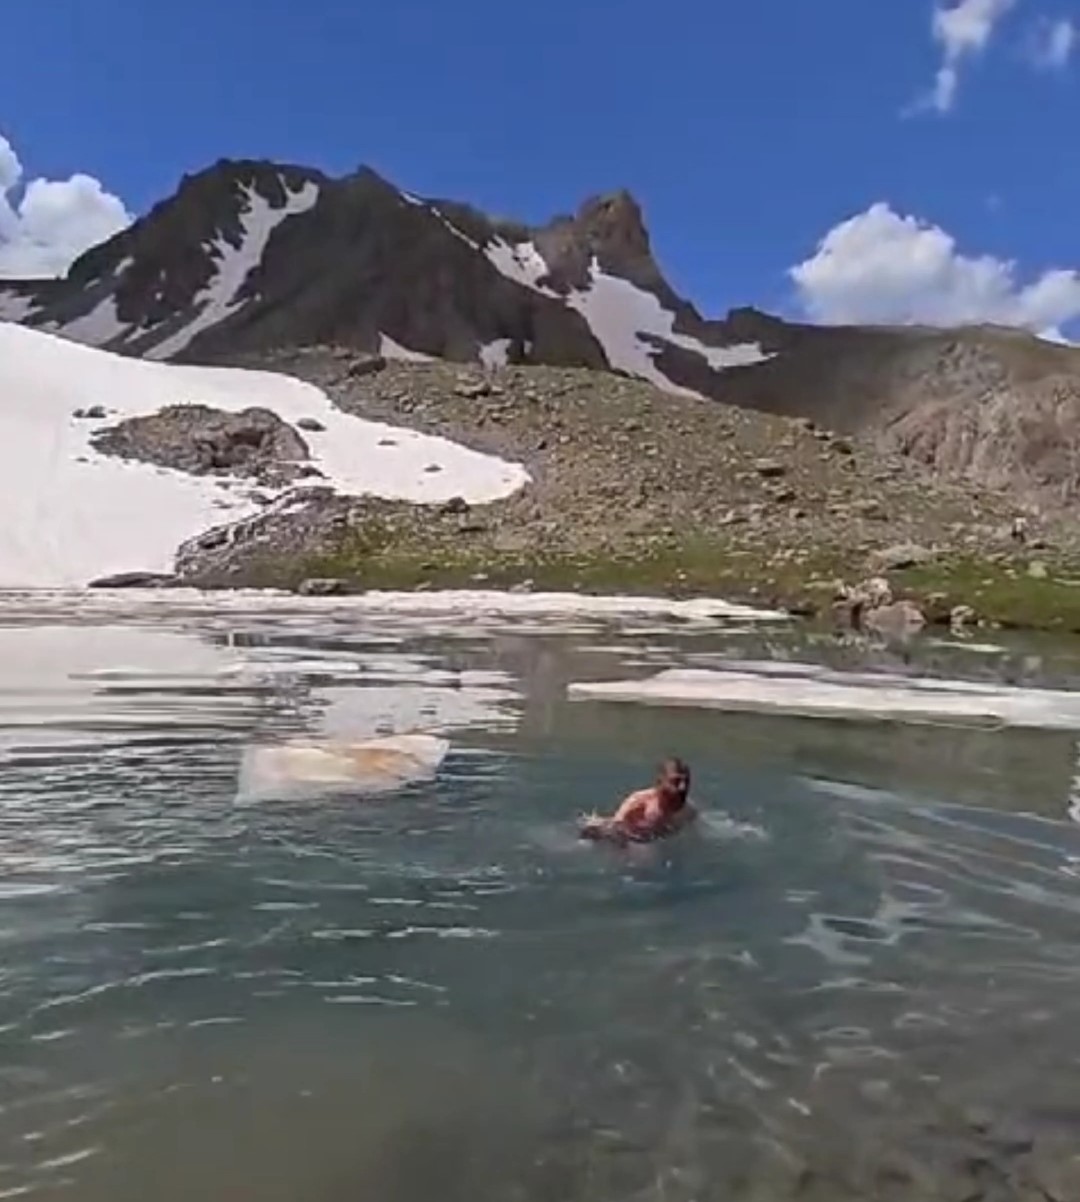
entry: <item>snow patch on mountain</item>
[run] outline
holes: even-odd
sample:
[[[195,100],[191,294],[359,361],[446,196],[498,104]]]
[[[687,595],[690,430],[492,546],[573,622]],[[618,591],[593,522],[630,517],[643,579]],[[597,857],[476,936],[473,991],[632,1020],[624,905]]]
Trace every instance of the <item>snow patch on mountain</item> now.
[[[442,223],[452,235],[473,249],[478,251],[481,249],[480,244],[460,229],[439,209],[435,205],[425,204],[424,207]]]
[[[538,283],[550,273],[548,265],[533,242],[529,241],[511,245],[501,238],[486,246],[484,254],[501,274],[515,282],[544,295],[559,296],[553,290]]]
[[[379,352],[385,359],[420,363],[433,362],[435,358],[422,352],[413,350],[402,345],[384,333],[380,333]]]
[[[36,308],[40,307],[38,300],[32,296],[15,291],[8,291],[0,289],[0,321],[13,322],[21,322],[31,315]]]
[[[575,289],[568,294],[567,302],[583,316],[613,368],[649,381],[666,391],[689,395],[699,395],[676,384],[660,371],[653,358],[657,348],[653,340],[661,340],[699,354],[715,370],[761,362],[769,358],[755,342],[719,347],[709,346],[695,338],[674,332],[675,314],[663,308],[656,296],[626,280],[604,272],[594,258],[590,268],[590,285],[585,289]]]
[[[0,494],[0,588],[82,586],[95,577],[129,571],[169,571],[178,544],[217,524],[253,515],[259,509],[242,481],[191,475],[97,453],[90,438],[102,423],[75,416],[75,409],[103,405],[110,421],[156,412],[165,406],[198,403],[233,412],[254,406],[269,408],[294,426],[303,417],[313,418],[325,429],[309,437],[313,464],[325,474],[317,483],[350,495],[370,495],[421,503],[439,503],[457,495],[476,505],[512,495],[529,480],[525,468],[445,440],[354,417],[336,408],[321,390],[288,376],[234,369],[178,366],[128,358],[14,324],[1,323],[0,332]]]
[[[195,299],[194,304],[201,307],[194,319],[149,350],[147,356],[153,359],[168,359],[186,349],[198,334],[222,321],[243,306],[249,298],[238,299],[238,295],[252,270],[260,265],[266,247],[274,230],[288,218],[308,211],[316,205],[319,195],[319,186],[310,180],[297,191],[287,191],[286,204],[276,209],[252,185],[245,186],[239,244],[235,244],[225,236],[217,238],[208,249],[217,264],[217,270],[209,285]]]
[[[49,323],[41,327],[44,331],[59,334],[66,338],[93,346],[105,346],[132,333],[132,325],[119,320],[115,295],[110,294],[89,312],[61,325]]]
[[[508,352],[513,340],[504,338],[495,340],[486,344],[481,344],[479,351],[479,357],[482,365],[489,369],[505,367],[508,365]]]

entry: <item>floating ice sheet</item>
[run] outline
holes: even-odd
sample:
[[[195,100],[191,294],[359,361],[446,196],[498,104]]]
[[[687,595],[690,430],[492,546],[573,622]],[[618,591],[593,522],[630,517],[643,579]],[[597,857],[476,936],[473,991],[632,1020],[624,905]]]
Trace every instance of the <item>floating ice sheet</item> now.
[[[245,752],[241,766],[237,800],[248,803],[266,800],[345,793],[374,794],[389,792],[406,784],[430,778],[436,774],[450,747],[449,741],[429,734],[412,733],[354,742],[327,740],[299,740],[278,745],[249,747]]]
[[[725,670],[669,669],[646,679],[570,684],[568,692],[571,699],[603,701],[866,721],[893,721],[974,726],[1009,726],[1053,730],[1080,730],[1080,692],[1017,687],[987,682],[909,677],[883,673],[845,672],[805,663],[735,661]]]

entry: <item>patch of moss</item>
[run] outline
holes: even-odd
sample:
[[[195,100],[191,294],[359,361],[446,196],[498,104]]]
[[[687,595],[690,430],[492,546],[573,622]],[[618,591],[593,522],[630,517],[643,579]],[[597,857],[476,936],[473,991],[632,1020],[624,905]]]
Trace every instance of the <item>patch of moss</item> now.
[[[492,587],[510,587],[527,582],[535,589],[682,596],[716,596],[780,604],[801,602],[814,593],[809,581],[834,579],[845,572],[844,557],[838,553],[822,553],[801,562],[773,562],[766,552],[749,552],[714,541],[694,539],[663,546],[538,553],[501,553],[485,547],[405,546],[390,540],[376,547],[365,540],[348,539],[337,552],[309,558],[303,565],[303,575],[338,577],[359,586],[385,588],[462,587],[482,582]]]

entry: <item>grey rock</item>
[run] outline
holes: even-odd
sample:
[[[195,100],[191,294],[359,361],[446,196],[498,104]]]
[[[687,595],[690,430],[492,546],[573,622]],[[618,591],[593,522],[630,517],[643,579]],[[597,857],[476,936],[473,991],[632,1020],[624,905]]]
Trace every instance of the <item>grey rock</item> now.
[[[305,416],[300,418],[296,422],[297,428],[308,432],[324,432],[327,427],[317,419]]]
[[[920,608],[911,601],[901,600],[890,604],[868,609],[862,617],[866,629],[887,637],[904,638],[920,631],[926,626],[926,619]]]
[[[468,399],[478,399],[492,395],[492,385],[486,381],[472,383],[461,383],[455,386],[454,393],[458,396]]]
[[[1049,578],[1049,569],[1043,561],[1035,560],[1028,565],[1027,571],[1029,578],[1043,580]]]
[[[355,380],[375,375],[385,370],[387,363],[386,359],[381,355],[365,355],[352,360],[346,369],[348,377]]]
[[[874,552],[870,559],[875,569],[881,571],[901,570],[926,564],[933,560],[935,554],[926,547],[916,544],[900,544]]]
[[[876,499],[871,498],[856,501],[852,508],[856,515],[868,520],[877,521],[883,521],[888,520],[888,515],[882,503]]]
[[[74,418],[82,420],[100,420],[106,418],[107,414],[105,408],[101,405],[94,405],[89,407],[76,409],[73,413]]]
[[[198,404],[167,407],[154,414],[131,418],[96,432],[91,439],[95,449],[102,453],[200,475],[245,476],[276,487],[296,478],[309,455],[308,447],[297,431],[269,409],[253,408],[233,413]]]
[[[787,468],[782,462],[772,459],[759,459],[754,462],[754,469],[761,478],[768,479],[774,479],[782,477],[787,474]]]
[[[301,582],[297,590],[301,595],[313,597],[343,595],[347,593],[349,589],[346,581],[339,578],[310,578]]]
[[[953,607],[949,614],[949,625],[955,632],[977,622],[977,613],[970,605],[962,604]]]

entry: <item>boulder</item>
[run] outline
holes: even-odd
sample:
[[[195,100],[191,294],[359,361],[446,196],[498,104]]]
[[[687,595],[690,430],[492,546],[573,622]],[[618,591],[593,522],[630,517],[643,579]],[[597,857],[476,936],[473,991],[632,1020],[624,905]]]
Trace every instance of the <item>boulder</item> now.
[[[926,547],[916,544],[900,544],[876,551],[870,556],[870,561],[875,570],[884,572],[901,570],[926,564],[934,558],[934,553]]]
[[[387,366],[387,360],[381,355],[374,354],[360,356],[350,361],[346,370],[348,377],[355,379],[363,378],[382,372]]]
[[[104,419],[107,415],[105,408],[101,405],[96,405],[86,408],[78,408],[73,413],[74,418],[82,420],[99,420]]]
[[[300,418],[295,422],[298,429],[309,432],[324,432],[326,428],[319,420],[312,417],[305,416]]]
[[[920,608],[913,601],[901,600],[892,603],[867,609],[862,615],[864,628],[873,633],[889,638],[904,639],[924,629],[926,625],[926,619]]]
[[[463,382],[455,386],[454,391],[455,395],[467,399],[478,399],[492,395],[492,385],[484,380],[479,382]]]
[[[977,612],[970,606],[963,604],[952,607],[949,614],[949,626],[954,631],[959,631],[977,621]]]
[[[233,413],[198,404],[166,407],[154,414],[130,418],[96,432],[92,437],[93,447],[102,453],[199,475],[220,475],[252,478],[275,488],[298,478],[308,466],[309,448],[298,432],[271,410],[255,407]]]

